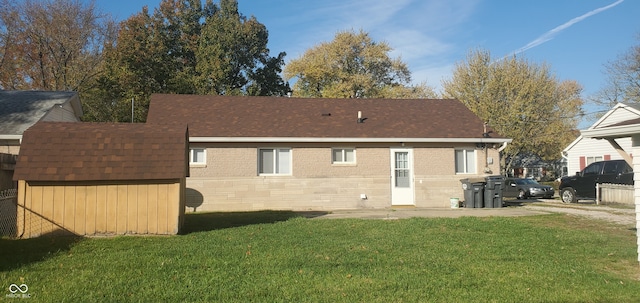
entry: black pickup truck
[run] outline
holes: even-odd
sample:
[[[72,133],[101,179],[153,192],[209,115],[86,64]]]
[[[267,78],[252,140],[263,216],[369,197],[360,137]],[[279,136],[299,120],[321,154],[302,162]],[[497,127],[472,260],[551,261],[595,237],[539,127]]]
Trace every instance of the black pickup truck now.
[[[625,184],[634,184],[633,177],[633,170],[625,160],[609,160],[591,163],[580,172],[573,176],[563,177],[560,182],[559,189],[561,200],[565,203],[573,203],[577,202],[578,198],[595,199],[596,195],[596,183],[602,183]]]

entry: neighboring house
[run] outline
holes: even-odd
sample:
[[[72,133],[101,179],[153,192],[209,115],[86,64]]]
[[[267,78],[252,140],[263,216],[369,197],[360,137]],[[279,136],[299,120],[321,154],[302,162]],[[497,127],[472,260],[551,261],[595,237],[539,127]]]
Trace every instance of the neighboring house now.
[[[23,132],[38,121],[52,121],[71,122],[80,121],[82,110],[80,101],[76,92],[45,91],[8,91],[0,90],[0,190],[11,188],[15,188],[12,176],[15,163],[15,157],[18,153]]]
[[[605,139],[587,138],[582,134],[562,151],[562,156],[567,160],[567,175],[572,175],[581,170],[588,165],[593,162],[605,160],[613,160],[624,159],[632,154],[619,151],[630,151],[632,142],[630,137],[624,137],[613,139]],[[640,118],[640,106],[618,103],[587,130],[588,131],[609,127],[622,122]],[[607,140],[613,140],[614,146]]]
[[[190,176],[187,180],[187,211],[243,211],[269,209],[322,210],[389,207],[399,205],[423,207],[450,207],[450,197],[464,197],[460,179],[499,174],[499,151],[511,140],[493,132],[458,100],[348,99],[323,99],[153,94],[146,124],[161,125],[176,123],[189,126],[190,162]]]
[[[14,177],[18,184],[16,237],[26,238],[49,234],[70,233],[83,236],[125,234],[175,234],[179,232],[184,218],[185,202],[185,182],[188,171],[188,134],[186,126],[170,125],[92,123],[39,122],[24,132],[20,154],[16,165]]]
[[[630,115],[630,118],[625,120],[621,119],[615,123],[595,128],[591,128],[581,131],[581,136],[590,139],[596,139],[611,143],[613,149],[619,150],[620,146],[616,143],[625,139],[631,139],[630,147],[620,152],[623,154],[640,154],[640,118]],[[640,171],[640,157],[634,157],[626,156],[625,159],[633,168],[634,172],[634,189],[636,220],[636,230],[640,230],[640,174],[636,173]],[[637,236],[638,249],[637,247],[638,257],[638,261],[640,261],[640,232]],[[620,104],[614,106],[614,110],[621,105]]]

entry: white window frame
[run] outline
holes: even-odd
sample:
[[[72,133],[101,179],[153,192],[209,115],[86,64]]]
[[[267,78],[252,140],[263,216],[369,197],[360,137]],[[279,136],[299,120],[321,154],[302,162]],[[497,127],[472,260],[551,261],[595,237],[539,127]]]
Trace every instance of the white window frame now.
[[[293,165],[292,160],[292,152],[293,154],[292,148],[288,147],[260,147],[257,151],[257,170],[259,176],[292,176],[292,169]],[[261,151],[268,150],[273,151],[273,173],[262,173],[261,170],[262,165],[261,156]],[[285,173],[281,173],[279,170],[279,165],[281,160],[279,154],[284,150],[288,151],[288,157],[287,161],[289,165],[288,169],[289,171]]]
[[[459,149],[455,149],[454,154],[454,165],[455,173],[458,174],[476,174],[477,172],[477,153],[475,149],[471,148],[461,148]],[[463,159],[464,163],[463,164],[464,171],[458,171],[457,158],[457,152],[462,150],[464,155]],[[474,153],[473,154],[474,164],[471,168],[471,170],[469,170],[468,157],[469,157],[468,153],[470,152]]]
[[[195,147],[189,149],[189,164],[190,166],[194,166],[201,167],[206,166],[207,160],[207,149],[202,147]],[[195,150],[203,151],[203,161],[201,162],[194,162]]]
[[[356,156],[356,148],[352,147],[341,147],[337,148],[332,148],[331,151],[331,163],[335,165],[354,165],[357,163]],[[353,153],[353,160],[351,161],[347,161],[346,152],[347,150],[351,150]],[[341,158],[337,162],[335,158],[334,160],[334,155],[335,151],[337,151],[340,150],[341,152]]]

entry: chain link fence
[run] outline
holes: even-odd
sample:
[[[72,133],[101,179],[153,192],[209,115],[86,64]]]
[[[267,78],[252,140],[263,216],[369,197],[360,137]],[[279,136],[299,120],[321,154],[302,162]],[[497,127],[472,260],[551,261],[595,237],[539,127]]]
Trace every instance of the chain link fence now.
[[[17,189],[10,189],[6,190],[0,191],[0,237],[14,238],[17,237]]]

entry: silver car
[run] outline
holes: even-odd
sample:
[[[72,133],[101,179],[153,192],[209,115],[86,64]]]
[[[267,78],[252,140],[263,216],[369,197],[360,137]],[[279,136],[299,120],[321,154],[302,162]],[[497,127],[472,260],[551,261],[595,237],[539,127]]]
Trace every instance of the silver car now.
[[[552,186],[545,185],[539,184],[536,180],[523,178],[508,178],[505,182],[505,186],[503,189],[503,197],[515,197],[519,199],[536,198],[553,198],[555,192]]]

